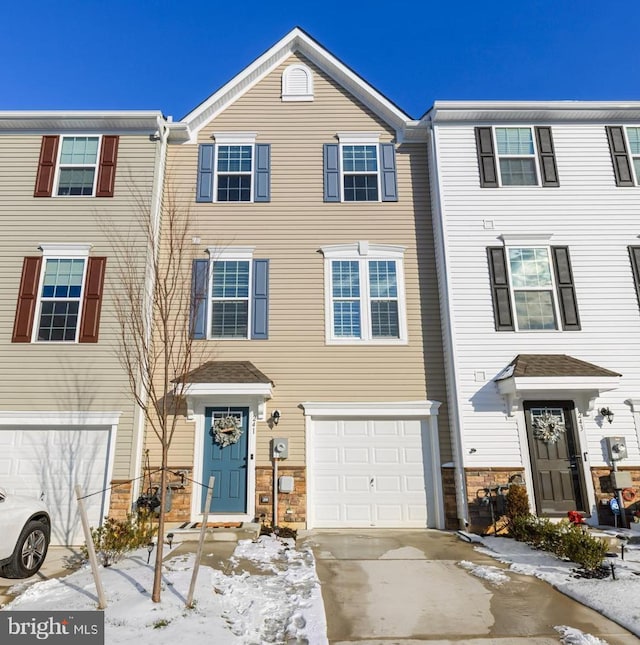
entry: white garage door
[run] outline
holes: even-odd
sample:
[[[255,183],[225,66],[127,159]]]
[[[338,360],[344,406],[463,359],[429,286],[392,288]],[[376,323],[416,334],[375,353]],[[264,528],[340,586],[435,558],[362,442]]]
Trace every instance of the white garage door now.
[[[427,527],[427,495],[425,489],[425,467],[430,461],[423,444],[420,419],[393,420],[389,419],[349,419],[343,420],[315,419],[313,425],[312,453],[308,456],[311,463],[311,509],[313,526],[318,528],[409,527]]]
[[[0,486],[11,492],[43,499],[48,506],[52,521],[52,544],[84,544],[74,487],[78,482],[86,493],[98,493],[85,500],[91,526],[97,526],[106,512],[106,495],[103,491],[107,486],[110,429],[92,427],[83,429],[63,427],[50,428],[0,429]]]

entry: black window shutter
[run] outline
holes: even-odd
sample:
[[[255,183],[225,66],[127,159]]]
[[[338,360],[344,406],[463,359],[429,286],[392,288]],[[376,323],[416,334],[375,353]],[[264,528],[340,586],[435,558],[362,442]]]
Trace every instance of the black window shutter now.
[[[513,331],[514,327],[507,271],[506,264],[506,260],[504,247],[490,247],[487,249],[488,257],[495,326],[496,331]]]
[[[563,330],[581,330],[578,312],[577,303],[571,267],[568,247],[562,246],[551,247],[553,259],[560,310]]]
[[[536,136],[538,151],[538,156],[542,179],[542,185],[546,187],[559,187],[559,181],[552,136],[551,127],[546,126],[544,127],[535,127]]]
[[[616,183],[617,186],[627,187],[628,186],[634,186],[634,183],[623,130],[623,126],[606,126],[606,130],[613,166]]]
[[[480,183],[481,187],[498,187],[497,171],[492,132],[492,127],[475,127],[476,144],[480,177]]]
[[[637,295],[639,303],[640,305],[640,246],[629,246],[628,248],[631,262],[634,281]]]

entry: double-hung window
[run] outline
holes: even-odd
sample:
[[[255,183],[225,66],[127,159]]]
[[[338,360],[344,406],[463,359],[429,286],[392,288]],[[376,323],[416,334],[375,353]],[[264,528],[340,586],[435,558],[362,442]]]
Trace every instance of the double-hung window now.
[[[62,196],[93,196],[97,176],[98,156],[100,137],[96,136],[62,136],[58,168],[57,195]]]
[[[26,257],[24,261],[12,342],[77,342],[84,343],[97,342],[106,257],[89,257],[90,244],[42,244],[42,256]]]
[[[505,243],[504,247],[489,247],[488,254],[495,323],[497,331],[523,331],[580,330],[580,325],[568,247],[551,245],[540,236],[530,239],[525,236],[502,236]]]
[[[191,315],[191,333],[194,339],[247,339],[264,340],[268,339],[268,325],[269,259],[255,259],[253,255],[254,247],[230,247],[220,248],[212,247],[208,249],[209,259],[199,259],[193,261]]]
[[[396,157],[394,143],[379,143],[379,133],[336,133],[339,143],[325,144],[323,151],[324,175],[324,202],[364,202],[397,201]]]
[[[558,187],[559,183],[551,126],[484,126],[475,128],[475,134],[481,187],[486,188],[521,186],[533,186]]]
[[[361,342],[382,343],[406,342],[407,336],[406,331],[403,276],[403,259],[404,247],[379,245],[361,242],[354,244],[327,246],[321,249],[325,257],[326,292],[328,296],[326,306],[327,343],[357,343]]]
[[[256,143],[257,133],[214,133],[215,143],[204,143],[199,145],[196,202],[270,202],[270,166],[271,148],[270,144]]]

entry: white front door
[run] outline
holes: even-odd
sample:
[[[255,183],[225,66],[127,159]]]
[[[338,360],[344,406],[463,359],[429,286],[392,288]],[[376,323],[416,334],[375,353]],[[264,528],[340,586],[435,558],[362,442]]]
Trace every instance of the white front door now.
[[[368,527],[411,528],[427,526],[427,495],[425,487],[425,466],[430,464],[427,439],[423,435],[423,422],[419,419],[316,419],[313,423],[311,453],[308,458],[311,472],[310,501],[311,522],[314,528],[361,528]]]

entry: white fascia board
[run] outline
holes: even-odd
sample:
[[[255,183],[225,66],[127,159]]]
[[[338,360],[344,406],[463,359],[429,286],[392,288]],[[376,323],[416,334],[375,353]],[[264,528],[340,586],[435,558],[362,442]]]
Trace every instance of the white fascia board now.
[[[424,418],[437,415],[441,402],[425,400],[419,401],[382,402],[377,401],[367,402],[301,402],[305,416],[316,417],[360,417],[364,418],[379,417],[391,418],[404,417]]]
[[[514,393],[531,392],[551,390],[562,391],[573,391],[588,390],[609,391],[615,389],[619,386],[619,377],[588,377],[557,376],[553,377],[514,377],[501,380],[497,382],[499,393]]]
[[[396,130],[397,134],[403,132],[406,124],[411,121],[410,117],[312,39],[300,29],[296,27],[232,79],[183,118],[182,122],[187,125],[192,143],[196,140],[197,134],[202,127],[244,94],[295,52],[302,54],[340,84]]]
[[[0,426],[10,425],[27,426],[73,426],[78,425],[101,426],[112,426],[117,425],[122,412],[118,411],[93,412],[81,411],[70,411],[66,412],[54,411],[0,411]]]
[[[267,383],[187,383],[184,390],[183,394],[188,397],[201,396],[226,395],[257,396],[261,396],[267,399],[272,398],[272,385]]]
[[[640,102],[636,101],[436,101],[433,106],[421,119],[421,123],[434,122],[512,122],[517,121],[527,123],[535,122],[564,121],[628,122],[640,120]]]
[[[164,122],[166,117],[159,111],[12,111],[0,111],[0,132],[17,133],[43,133],[50,132],[54,133],[69,132],[121,132],[133,134],[137,133],[152,134],[158,130],[159,124]]]

